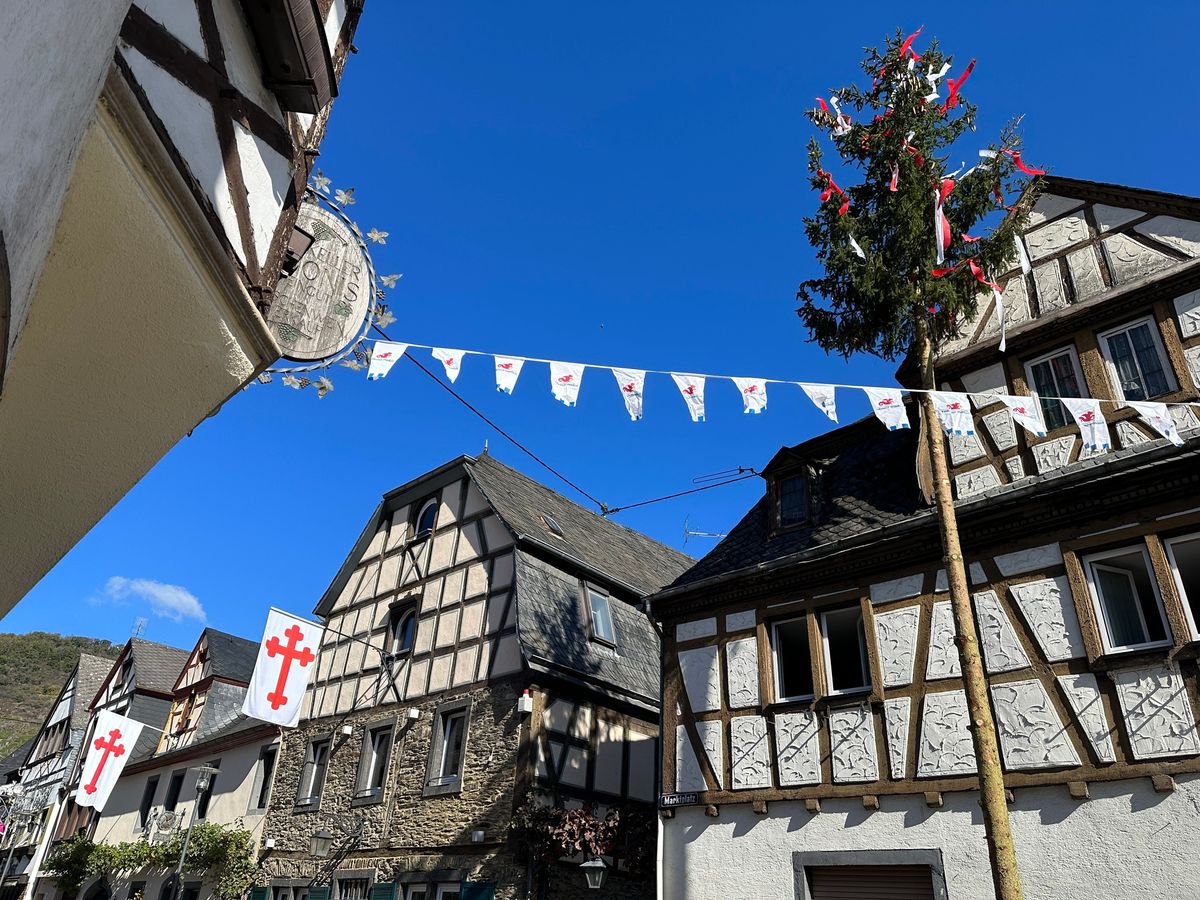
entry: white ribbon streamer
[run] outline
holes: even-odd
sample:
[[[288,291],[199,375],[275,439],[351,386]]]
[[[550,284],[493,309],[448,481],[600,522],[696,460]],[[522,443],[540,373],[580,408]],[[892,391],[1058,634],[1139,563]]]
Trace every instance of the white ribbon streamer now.
[[[432,348],[432,355],[442,363],[445,369],[446,374],[451,383],[455,382],[461,370],[462,360],[464,353],[462,350],[441,348]]]
[[[554,397],[570,408],[576,405],[585,366],[583,364],[559,362],[550,362],[551,389]]]
[[[1126,401],[1127,405],[1136,410],[1140,417],[1158,433],[1178,447],[1184,446],[1184,442],[1178,431],[1177,425],[1172,417],[1166,404],[1153,402],[1133,401]]]
[[[743,378],[735,377],[731,379],[735,384],[741,393],[744,406],[744,413],[751,414],[758,414],[765,410],[767,405],[766,383],[759,379]]]
[[[520,357],[495,356],[497,390],[501,392],[511,395],[514,389],[525,361]]]
[[[833,422],[838,423],[836,411],[835,388],[830,385],[806,383],[799,383],[800,387],[812,402]]]
[[[1022,240],[1019,234],[1014,234],[1014,241],[1023,274],[1027,275],[1032,272],[1032,265],[1026,249]]]
[[[703,421],[705,417],[704,396],[705,379],[703,376],[672,374],[671,377],[675,382],[686,404],[693,422]]]
[[[903,394],[899,389],[887,388],[863,387],[862,389],[867,396],[876,417],[890,430],[905,429],[910,428],[910,424],[903,401]]]
[[[937,89],[937,84],[947,73],[952,65],[948,61],[943,63],[941,70],[936,73],[928,73],[924,76],[932,92],[924,96],[924,100],[928,103],[940,98]]]
[[[1060,398],[1060,402],[1064,405],[1074,418],[1080,429],[1084,448],[1093,451],[1108,450],[1111,446],[1109,431],[1098,400],[1088,398],[1078,399]]]
[[[966,393],[956,392],[930,391],[937,416],[947,434],[962,436],[973,436],[975,432],[969,397]]]
[[[849,244],[851,248],[859,258],[866,260],[866,255],[853,236],[849,236]]]
[[[395,362],[404,355],[408,348],[407,344],[376,340],[373,345],[367,376],[369,380],[378,380],[384,378],[390,371]]]
[[[646,372],[642,370],[619,368],[613,368],[612,370],[631,420],[636,421],[641,419],[643,415],[644,383]]]

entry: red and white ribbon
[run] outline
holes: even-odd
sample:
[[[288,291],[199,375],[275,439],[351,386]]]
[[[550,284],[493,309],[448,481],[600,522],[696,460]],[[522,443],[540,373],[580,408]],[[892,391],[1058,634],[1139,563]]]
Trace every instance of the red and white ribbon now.
[[[514,389],[525,361],[521,358],[504,356],[495,356],[495,363],[497,390],[511,395]]]
[[[643,417],[643,405],[644,385],[646,372],[642,370],[619,368],[613,368],[612,370],[631,420],[636,421]]]
[[[945,263],[945,254],[952,241],[952,232],[944,211],[945,202],[954,188],[956,182],[951,178],[943,178],[939,190],[934,193],[934,218],[936,253],[936,260],[940,264]]]
[[[1093,451],[1108,450],[1111,446],[1109,431],[1099,401],[1088,398],[1082,399],[1060,398],[1060,401],[1072,415],[1080,429],[1084,448]]]
[[[829,101],[830,105],[833,110],[833,117],[834,123],[832,132],[834,136],[843,136],[849,133],[852,126],[852,122],[849,116],[842,113],[839,98],[835,95],[831,95]]]
[[[1159,434],[1173,443],[1176,447],[1182,447],[1184,442],[1178,431],[1177,425],[1172,417],[1166,404],[1153,402],[1135,401],[1126,401],[1127,405],[1136,410],[1140,417]]]
[[[939,98],[939,94],[937,88],[938,83],[947,73],[951,65],[947,60],[943,65],[939,72],[935,73],[930,72],[924,76],[930,88],[930,93],[924,96],[925,103],[929,103]]]
[[[830,173],[819,169],[818,176],[826,181],[826,186],[820,195],[819,198],[822,203],[827,201],[836,193],[843,201],[838,210],[838,216],[845,214],[849,208],[849,198],[845,193],[836,183]]]
[[[1003,296],[999,285],[986,277],[975,258],[969,258],[950,267],[933,269],[931,273],[932,277],[944,277],[967,265],[975,279],[981,284],[992,289],[995,303],[995,314],[999,323],[1000,337],[999,350],[1004,353],[1006,346],[1004,304]]]
[[[744,413],[758,414],[766,409],[767,403],[766,382],[760,379],[733,377],[732,380],[739,390],[743,399]]]
[[[831,385],[807,383],[799,383],[800,387],[812,402],[832,421],[837,423],[835,388]]]
[[[386,376],[396,361],[404,355],[408,348],[407,344],[376,340],[373,345],[367,376],[369,380],[379,380]]]
[[[434,358],[439,360],[443,364],[447,377],[451,383],[455,382],[461,370],[464,351],[455,349],[439,348],[433,348],[431,352]]]
[[[703,421],[705,417],[704,394],[705,380],[704,376],[688,375],[683,375],[672,373],[671,377],[676,384],[684,400],[693,422]]]
[[[957,106],[959,99],[959,91],[970,75],[976,63],[973,58],[964,71],[962,76],[957,79],[947,78],[948,94],[946,100],[941,108],[941,112],[944,113]]]
[[[1046,427],[1039,402],[1035,398],[1019,396],[999,395],[998,399],[1005,405],[1015,423],[1019,425],[1036,437],[1046,437]]]
[[[969,396],[965,393],[957,392],[930,391],[937,416],[943,428],[947,434],[959,436],[970,436],[975,434],[974,425]]]
[[[585,366],[577,363],[551,362],[550,367],[551,386],[553,396],[568,407],[572,407],[576,405]]]
[[[906,429],[911,427],[903,401],[903,393],[898,389],[888,388],[862,387],[877,418],[890,430]]]

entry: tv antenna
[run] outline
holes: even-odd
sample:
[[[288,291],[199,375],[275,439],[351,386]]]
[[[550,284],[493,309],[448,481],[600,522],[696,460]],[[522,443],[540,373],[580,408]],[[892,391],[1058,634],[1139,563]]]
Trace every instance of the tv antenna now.
[[[143,633],[148,622],[147,617],[136,617],[131,630],[131,637],[136,638],[140,638]]]
[[[701,537],[721,539],[727,536],[727,533],[717,533],[691,530],[689,526],[690,517],[685,517],[683,532],[683,543],[686,546],[690,537]]]

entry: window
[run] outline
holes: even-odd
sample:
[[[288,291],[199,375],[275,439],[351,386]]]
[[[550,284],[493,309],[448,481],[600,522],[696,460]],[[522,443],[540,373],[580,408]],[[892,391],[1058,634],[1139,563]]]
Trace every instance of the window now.
[[[392,739],[392,725],[376,726],[368,730],[364,737],[363,751],[360,760],[358,783],[355,799],[381,799],[385,782]]]
[[[330,749],[330,738],[322,738],[310,742],[304,766],[301,773],[297,805],[313,805],[319,803],[325,779]]]
[[[1200,533],[1175,538],[1165,542],[1168,557],[1178,592],[1188,619],[1188,624],[1193,638],[1200,638]]]
[[[1082,396],[1081,389],[1082,379],[1079,374],[1079,365],[1073,348],[1067,347],[1025,363],[1027,375],[1033,390],[1041,396],[1074,398]],[[1071,421],[1064,406],[1054,398],[1040,401],[1048,431],[1065,426]]]
[[[549,515],[543,514],[541,518],[547,530],[555,537],[561,539],[565,538],[563,530],[557,521]]]
[[[1098,335],[1100,349],[1106,361],[1118,398],[1126,400],[1142,401],[1163,395],[1175,389],[1157,326],[1152,318],[1148,317]]]
[[[442,884],[438,886],[436,900],[459,900],[461,893],[461,886],[458,882],[453,884]]]
[[[778,479],[778,527],[786,528],[805,523],[808,519],[807,498],[807,478],[805,474],[796,474]]]
[[[772,643],[776,688],[776,700],[785,701],[811,698],[814,694],[811,655],[809,641],[807,615],[774,623],[772,627]]]
[[[139,807],[137,824],[139,829],[145,829],[149,822],[149,815],[153,805],[153,801],[156,794],[160,779],[157,775],[149,778],[145,784],[141,801]]]
[[[389,653],[395,656],[404,655],[411,652],[414,644],[417,619],[416,606],[409,605],[392,609],[389,616]]]
[[[427,769],[427,775],[424,796],[458,792],[461,788],[467,736],[470,700],[445,704],[438,708],[433,720],[433,729]]]
[[[438,507],[438,502],[436,498],[430,498],[421,505],[414,521],[414,538],[422,537],[432,532],[436,526]]]
[[[251,811],[265,811],[269,804],[274,772],[278,751],[278,745],[269,745],[261,749],[252,794],[252,802]]]
[[[1132,547],[1090,555],[1083,560],[1090,591],[1095,604],[1105,649],[1112,651],[1148,647],[1169,643],[1165,619],[1144,547]]]
[[[429,900],[428,887],[425,885],[413,885],[408,887],[403,900]]]
[[[178,770],[172,773],[165,796],[163,808],[168,811],[175,811],[186,773],[186,770]]]
[[[348,878],[337,878],[335,882],[336,888],[336,900],[367,900],[371,884],[370,878],[362,877],[350,877]]]
[[[594,640],[611,645],[615,645],[615,632],[613,624],[610,597],[590,587],[586,591],[590,625],[590,637]]]
[[[214,772],[207,775],[207,785],[204,790],[197,794],[195,809],[195,817],[202,820],[206,818],[209,807],[219,773]],[[219,768],[220,759],[208,761],[205,765],[214,768]]]
[[[869,689],[871,684],[862,610],[856,606],[822,613],[821,620],[827,686],[831,694],[847,693]]]

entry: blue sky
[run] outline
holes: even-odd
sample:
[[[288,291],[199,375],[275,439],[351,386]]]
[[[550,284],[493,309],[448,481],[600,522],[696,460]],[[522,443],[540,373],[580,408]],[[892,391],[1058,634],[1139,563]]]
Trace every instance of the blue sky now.
[[[812,131],[801,115],[815,95],[857,77],[861,49],[893,29],[922,25],[956,56],[955,75],[972,55],[979,61],[963,93],[980,106],[980,135],[988,139],[1010,115],[1025,113],[1026,159],[1063,175],[1200,195],[1194,160],[1200,126],[1179,98],[1193,90],[1192,54],[1200,13],[1185,4],[1048,4],[1026,13],[1011,4],[856,4],[850,16],[795,2],[659,4],[403,3],[369,2],[319,164],[338,186],[356,186],[358,222],[391,232],[374,256],[381,271],[405,273],[395,292],[392,337],[446,346],[648,368],[888,384],[895,366],[871,358],[829,359],[808,342],[794,311],[794,287],[815,270],[800,220],[817,202],[804,177],[804,147]],[[136,616],[148,617],[145,637],[190,647],[201,622],[256,638],[270,604],[307,614],[331,579],[381,493],[461,453],[483,449],[554,487],[567,490],[404,361],[381,383],[335,368],[335,392],[323,400],[276,385],[247,389],[170,452],[2,622],[3,631],[52,630],[124,641]],[[464,395],[595,496],[614,506],[690,488],[695,475],[764,464],[779,446],[811,438],[829,424],[796,389],[772,386],[766,414],[747,417],[731,384],[708,385],[708,422],[693,425],[668,378],[649,376],[645,420],[631,424],[608,372],[589,370],[575,410],[552,400],[546,366],[528,364],[512,398],[495,392],[490,359],[469,356],[457,386]],[[762,493],[756,479],[620,515],[618,520],[681,548],[685,519],[698,531],[726,531]],[[843,422],[867,412],[860,398],[840,393]],[[714,541],[693,537],[684,549],[701,556]]]

